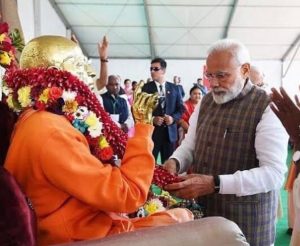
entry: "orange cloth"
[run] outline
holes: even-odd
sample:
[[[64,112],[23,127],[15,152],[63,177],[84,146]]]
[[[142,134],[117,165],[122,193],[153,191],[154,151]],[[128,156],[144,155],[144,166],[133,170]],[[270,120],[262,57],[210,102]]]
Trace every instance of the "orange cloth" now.
[[[181,210],[181,214],[169,212],[158,216],[156,221],[152,216],[142,219],[140,224],[135,220],[125,218],[118,220],[118,213],[125,213],[134,211],[145,202],[154,170],[154,159],[152,155],[153,144],[151,138],[153,127],[148,125],[137,124],[135,136],[128,141],[127,148],[120,168],[104,165],[90,153],[88,144],[84,136],[69,123],[65,117],[42,111],[38,112],[30,109],[23,113],[17,123],[13,134],[11,143],[5,163],[5,167],[14,175],[28,197],[32,200],[38,219],[38,236],[39,244],[43,245],[104,237],[109,234],[133,230],[143,226],[164,225],[191,220],[192,216],[186,210]]]

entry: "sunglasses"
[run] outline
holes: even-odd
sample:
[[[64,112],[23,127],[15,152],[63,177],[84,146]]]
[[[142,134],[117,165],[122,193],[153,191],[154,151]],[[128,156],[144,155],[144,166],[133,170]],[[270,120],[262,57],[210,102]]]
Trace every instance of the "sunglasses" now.
[[[159,67],[150,67],[150,71],[158,71],[162,69]]]

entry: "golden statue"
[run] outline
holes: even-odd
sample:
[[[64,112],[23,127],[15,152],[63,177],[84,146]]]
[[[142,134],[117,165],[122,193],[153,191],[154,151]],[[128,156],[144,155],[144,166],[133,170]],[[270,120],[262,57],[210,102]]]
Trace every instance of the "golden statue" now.
[[[78,45],[74,42],[64,37],[58,36],[40,36],[30,41],[25,47],[21,55],[20,60],[20,66],[22,69],[27,68],[32,68],[41,67],[45,68],[54,67],[58,69],[65,70],[70,72],[74,75],[78,77],[84,82],[88,85],[92,82],[92,77],[94,77],[95,73],[89,64],[87,58],[83,55],[82,51]]]
[[[22,69],[27,68],[36,68],[38,67],[49,68],[53,67],[62,70],[68,71],[84,82],[89,86],[94,84],[95,73],[78,44],[64,37],[58,36],[40,36],[30,41],[24,48],[20,58],[20,66]],[[145,123],[152,124],[152,113],[158,102],[158,98],[157,94],[148,94],[140,91],[143,85],[141,82],[136,90],[135,95],[135,99],[133,107],[133,113],[136,123]]]

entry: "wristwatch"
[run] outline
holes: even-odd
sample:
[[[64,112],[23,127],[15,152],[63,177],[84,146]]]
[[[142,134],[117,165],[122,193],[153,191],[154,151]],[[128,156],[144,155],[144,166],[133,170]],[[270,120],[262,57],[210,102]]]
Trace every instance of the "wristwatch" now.
[[[300,161],[300,151],[298,150],[296,151],[295,151],[292,158],[295,164],[296,163]]]
[[[212,176],[214,177],[214,187],[215,193],[219,193],[220,189],[220,179],[219,175]]]

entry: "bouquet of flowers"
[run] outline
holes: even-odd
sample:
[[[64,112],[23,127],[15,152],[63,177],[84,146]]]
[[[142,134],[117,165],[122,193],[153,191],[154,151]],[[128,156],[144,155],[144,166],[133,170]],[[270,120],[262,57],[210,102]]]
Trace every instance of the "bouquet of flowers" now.
[[[16,28],[13,32],[9,33],[9,28],[7,23],[6,22],[2,22],[1,24],[0,22],[0,66],[4,68],[8,68],[16,65],[15,61],[16,61],[15,55],[17,49],[20,53],[24,47],[24,44],[19,31]]]

